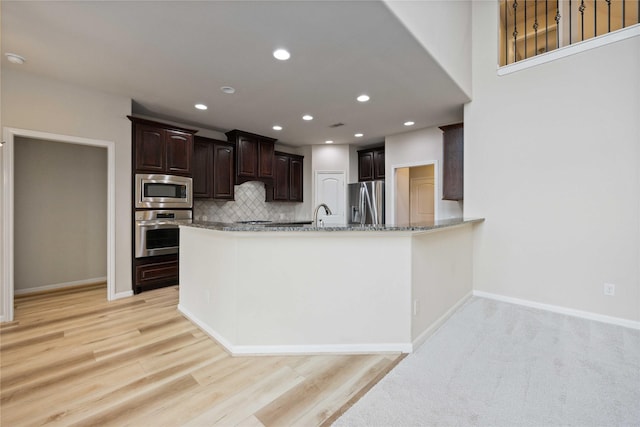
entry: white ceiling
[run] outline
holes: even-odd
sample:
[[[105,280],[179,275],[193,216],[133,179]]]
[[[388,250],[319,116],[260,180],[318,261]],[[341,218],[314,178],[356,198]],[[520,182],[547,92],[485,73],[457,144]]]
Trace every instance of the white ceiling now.
[[[368,143],[382,141],[386,136],[411,130],[402,124],[409,119],[416,123],[413,129],[462,121],[462,105],[468,98],[386,7],[380,1],[224,1],[20,1],[2,0],[2,65],[128,97],[134,101],[134,112],[214,130],[227,131],[235,128],[276,138],[283,143],[297,146],[323,143],[327,138],[339,143]],[[276,61],[271,54],[278,47],[288,48],[293,57],[287,61]],[[21,66],[9,63],[4,56],[8,51],[24,56],[27,62]],[[372,98],[368,103],[358,103],[355,98],[364,92]],[[221,93],[220,86],[233,86],[237,91],[232,95]],[[204,112],[194,109],[194,103],[206,103],[210,108]],[[309,123],[300,118],[307,112],[316,118]],[[271,129],[275,123],[284,127],[280,133]],[[360,139],[353,136],[358,131],[366,136]],[[337,128],[328,127],[339,122],[346,124]]]

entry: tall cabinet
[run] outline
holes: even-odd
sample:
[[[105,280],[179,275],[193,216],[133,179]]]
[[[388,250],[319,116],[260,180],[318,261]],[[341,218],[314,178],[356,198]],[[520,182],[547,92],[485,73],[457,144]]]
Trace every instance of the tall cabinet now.
[[[164,174],[191,177],[193,164],[194,135],[196,131],[132,116],[128,116],[132,123],[132,254],[135,254],[135,238],[136,232],[135,207],[135,174]],[[164,255],[138,258],[132,255],[132,280],[134,293],[178,284],[179,272],[178,254],[168,254]]]
[[[463,200],[464,193],[463,182],[464,154],[464,134],[463,123],[439,127],[443,132],[443,200],[449,200],[458,201]]]

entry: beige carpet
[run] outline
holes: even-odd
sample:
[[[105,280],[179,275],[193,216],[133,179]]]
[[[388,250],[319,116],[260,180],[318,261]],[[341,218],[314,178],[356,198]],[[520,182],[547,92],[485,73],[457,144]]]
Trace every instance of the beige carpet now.
[[[473,297],[462,307],[421,347],[402,361],[397,367],[333,424],[337,427],[354,426],[634,426],[640,426],[640,331],[485,299]]]

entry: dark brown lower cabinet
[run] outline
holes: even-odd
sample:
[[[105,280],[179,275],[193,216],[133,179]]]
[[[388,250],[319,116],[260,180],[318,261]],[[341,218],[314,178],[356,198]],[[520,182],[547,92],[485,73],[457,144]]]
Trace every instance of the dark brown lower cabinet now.
[[[179,280],[179,267],[177,254],[167,255],[135,259],[134,272],[134,284],[133,289],[135,294],[149,290],[163,287],[177,285]]]

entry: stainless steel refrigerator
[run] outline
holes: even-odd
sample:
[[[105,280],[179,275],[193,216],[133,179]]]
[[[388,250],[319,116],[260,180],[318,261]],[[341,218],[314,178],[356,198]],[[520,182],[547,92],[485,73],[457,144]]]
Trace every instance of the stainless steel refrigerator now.
[[[348,184],[348,200],[349,216],[348,220],[349,224],[359,224],[363,225],[367,224],[376,225],[380,225],[385,223],[385,191],[384,180],[378,180],[376,181],[371,181]]]

